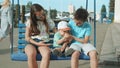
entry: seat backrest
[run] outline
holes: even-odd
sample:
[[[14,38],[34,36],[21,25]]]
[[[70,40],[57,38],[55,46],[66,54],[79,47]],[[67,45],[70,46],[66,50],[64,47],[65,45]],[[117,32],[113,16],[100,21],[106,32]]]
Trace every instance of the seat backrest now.
[[[24,48],[25,48],[27,42],[25,40],[25,27],[26,27],[24,23],[19,23],[18,26],[18,35],[19,33],[18,38],[18,51],[20,52],[24,52]]]
[[[19,23],[18,26],[19,29],[18,30],[19,33],[18,38],[18,48],[19,52],[24,52],[24,49],[27,43],[25,40],[25,27],[26,27],[24,23]],[[53,40],[54,34],[52,30],[50,30],[50,34],[49,39],[50,37],[50,43],[53,44]],[[50,48],[53,48],[53,46],[50,46]]]

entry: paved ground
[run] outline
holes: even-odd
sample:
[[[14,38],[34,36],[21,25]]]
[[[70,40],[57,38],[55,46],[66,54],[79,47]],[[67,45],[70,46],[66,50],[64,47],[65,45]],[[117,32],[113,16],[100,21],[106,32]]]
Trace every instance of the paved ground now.
[[[100,61],[104,62],[106,64],[112,65],[116,65],[117,66],[118,64],[120,68],[120,62],[119,64],[120,61],[118,61],[117,54],[118,51],[120,51],[120,27],[119,29],[120,23],[115,23],[113,24],[112,24],[109,26],[107,31],[106,34],[103,44],[102,48],[100,49],[102,49],[101,52],[100,57]],[[120,53],[119,54],[120,56]],[[120,57],[119,58],[120,60]]]
[[[27,61],[13,61],[10,59],[10,55],[9,40],[9,36],[6,38],[1,42],[0,43],[0,68],[28,68],[27,65]],[[96,39],[97,43],[97,49],[99,53],[99,57],[100,56],[102,49],[100,48],[103,48],[103,42],[105,41],[106,31],[107,31],[109,26],[111,25],[107,24],[103,24],[97,23],[97,27],[96,25],[97,29],[96,28],[97,32],[97,41]],[[51,61],[50,66],[50,68],[70,68],[70,60],[64,60],[66,61],[60,60],[62,61],[58,61],[54,60],[56,61]],[[120,66],[119,65],[111,64],[107,64],[106,61],[103,65],[103,63],[99,64],[99,68],[120,68]],[[79,68],[90,68],[89,65],[89,61],[83,60],[78,61],[81,62],[79,64]],[[18,34],[17,29],[14,29],[14,44],[17,45],[17,36]],[[93,44],[93,36],[92,34],[91,41]],[[38,64],[40,64],[40,61],[38,61]],[[16,48],[15,49],[16,51]]]

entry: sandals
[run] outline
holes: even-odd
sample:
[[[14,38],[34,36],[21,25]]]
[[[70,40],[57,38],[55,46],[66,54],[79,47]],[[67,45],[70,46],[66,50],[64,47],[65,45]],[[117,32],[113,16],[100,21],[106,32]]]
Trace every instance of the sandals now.
[[[58,56],[62,56],[64,54],[62,52],[56,49],[55,49],[51,52],[55,55]]]
[[[72,54],[75,50],[71,48],[69,48],[69,49],[65,51],[65,56],[71,56]]]

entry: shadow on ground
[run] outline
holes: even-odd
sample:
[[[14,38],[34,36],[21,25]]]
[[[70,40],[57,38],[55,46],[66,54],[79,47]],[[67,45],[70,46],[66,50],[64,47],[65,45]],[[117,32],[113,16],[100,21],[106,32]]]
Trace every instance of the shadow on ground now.
[[[6,54],[10,53],[10,49],[0,49],[0,55]]]

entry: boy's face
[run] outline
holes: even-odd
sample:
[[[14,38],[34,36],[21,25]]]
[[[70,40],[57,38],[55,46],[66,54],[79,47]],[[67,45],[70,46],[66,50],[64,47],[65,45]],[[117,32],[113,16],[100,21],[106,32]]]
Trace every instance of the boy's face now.
[[[69,30],[59,29],[60,34],[61,34],[63,37],[65,33],[69,33]]]
[[[76,25],[79,26],[83,24],[83,21],[81,20],[74,19]]]

